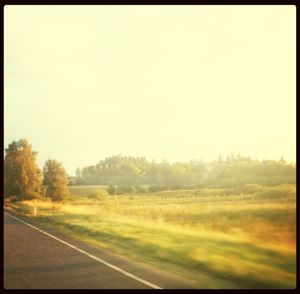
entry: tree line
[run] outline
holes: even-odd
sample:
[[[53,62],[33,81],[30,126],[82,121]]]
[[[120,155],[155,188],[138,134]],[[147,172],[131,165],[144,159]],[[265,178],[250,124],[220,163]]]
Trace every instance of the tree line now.
[[[224,188],[237,187],[249,184],[269,185],[290,184],[296,184],[296,165],[287,163],[283,158],[279,160],[259,160],[248,157],[233,154],[225,159],[219,156],[218,160],[207,162],[200,160],[195,160],[184,162],[169,163],[166,160],[160,163],[153,161],[148,161],[143,157],[138,157],[118,155],[105,158],[97,164],[81,168],[77,168],[75,177],[68,177],[63,165],[56,160],[48,159],[41,171],[36,162],[36,153],[26,139],[21,140],[12,142],[5,151],[4,166],[4,195],[16,200],[48,197],[55,201],[59,201],[69,194],[67,185],[108,185],[107,193],[112,194],[153,192],[163,190],[200,188],[204,187],[211,188]]]
[[[170,163],[166,161],[159,163],[154,161],[150,162],[143,157],[136,157],[119,155],[108,157],[97,164],[81,168],[77,168],[76,172],[76,176],[69,179],[71,185],[109,185],[109,190],[110,194],[128,192],[139,192],[156,191],[168,189],[180,189],[196,187],[210,187],[220,188],[235,187],[247,184],[276,185],[287,183],[293,185],[296,181],[296,168],[295,164],[289,164],[282,158],[278,160],[259,160],[239,155],[232,154],[224,159],[220,155],[218,160],[209,162],[193,160],[188,162],[182,162]]]

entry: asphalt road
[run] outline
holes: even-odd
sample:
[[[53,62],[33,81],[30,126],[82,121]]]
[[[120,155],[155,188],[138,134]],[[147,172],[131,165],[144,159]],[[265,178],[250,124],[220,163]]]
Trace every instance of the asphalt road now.
[[[45,229],[40,226],[33,225],[34,227],[29,226],[28,221],[16,215],[8,215],[5,211],[4,216],[4,288],[7,289],[152,289],[181,289],[200,288],[195,282],[173,273],[167,272],[144,263],[133,261],[129,259],[89,245],[85,243],[49,229]]]

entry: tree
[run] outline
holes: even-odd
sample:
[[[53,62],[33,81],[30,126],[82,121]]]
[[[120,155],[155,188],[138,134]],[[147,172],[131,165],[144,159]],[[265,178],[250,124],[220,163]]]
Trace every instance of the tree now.
[[[77,166],[76,173],[76,177],[81,177],[81,169],[78,167]]]
[[[42,174],[36,163],[36,158],[37,152],[32,151],[31,145],[29,145],[27,139],[21,139],[18,141],[13,141],[5,150],[6,155],[4,161],[4,192],[5,196],[14,195],[17,200],[37,198],[41,197]]]
[[[107,191],[109,195],[114,195],[116,192],[116,188],[114,184],[113,183],[109,183],[109,185]]]
[[[62,201],[65,196],[69,195],[69,191],[67,186],[68,184],[68,177],[66,172],[64,168],[61,163],[55,160],[50,160],[50,159],[46,161],[43,171],[44,173],[44,183],[46,186],[46,195],[52,199],[54,201]]]

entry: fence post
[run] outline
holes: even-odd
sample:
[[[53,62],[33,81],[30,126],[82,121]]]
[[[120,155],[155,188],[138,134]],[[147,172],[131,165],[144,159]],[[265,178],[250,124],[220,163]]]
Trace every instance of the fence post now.
[[[34,199],[34,214],[36,217],[37,213],[37,207],[36,202],[37,204],[37,199]]]

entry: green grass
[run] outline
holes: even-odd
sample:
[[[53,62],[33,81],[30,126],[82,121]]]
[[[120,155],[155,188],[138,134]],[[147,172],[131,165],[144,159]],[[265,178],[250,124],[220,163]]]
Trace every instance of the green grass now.
[[[182,191],[171,191],[134,195],[112,196],[102,201],[90,199],[83,194],[71,195],[64,203],[54,204],[49,201],[38,201],[38,217],[32,217],[32,201],[17,202],[14,206],[7,203],[7,207],[32,218],[32,221],[41,223],[65,233],[84,240],[92,244],[135,259],[148,262],[196,280],[201,288],[294,288],[296,284],[296,215],[295,186],[283,185],[276,187],[268,187],[254,186],[239,190],[209,189]],[[91,192],[86,186],[86,196]]]

